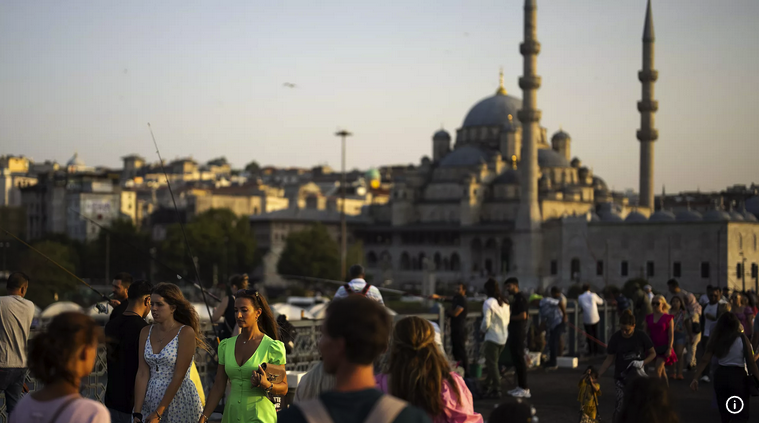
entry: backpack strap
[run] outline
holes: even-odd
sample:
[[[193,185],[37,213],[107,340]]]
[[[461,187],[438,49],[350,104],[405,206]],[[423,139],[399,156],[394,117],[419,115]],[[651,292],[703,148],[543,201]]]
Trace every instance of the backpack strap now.
[[[79,395],[77,395],[67,400],[57,409],[55,413],[50,420],[49,423],[55,423],[56,421],[65,410],[70,405],[77,400],[81,398]]]
[[[384,394],[380,398],[375,404],[364,423],[393,423],[397,417],[408,404],[407,402],[390,395]]]
[[[361,295],[366,296],[368,292],[371,287],[372,286],[368,283],[366,283],[365,287],[362,289],[361,294]]]
[[[334,423],[322,401],[317,396],[317,398],[299,403],[295,406],[299,408],[307,423]]]
[[[347,294],[349,295],[354,293],[353,289],[351,288],[349,283],[345,283],[343,286]]]

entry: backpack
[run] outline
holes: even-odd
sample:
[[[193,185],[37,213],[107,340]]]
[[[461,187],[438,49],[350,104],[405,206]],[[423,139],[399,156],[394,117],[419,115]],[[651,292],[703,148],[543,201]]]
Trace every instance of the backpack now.
[[[366,297],[368,292],[371,287],[371,285],[367,282],[364,288],[360,291],[355,291],[351,288],[349,283],[345,283],[343,286],[347,294],[350,295],[356,294],[359,295]]]

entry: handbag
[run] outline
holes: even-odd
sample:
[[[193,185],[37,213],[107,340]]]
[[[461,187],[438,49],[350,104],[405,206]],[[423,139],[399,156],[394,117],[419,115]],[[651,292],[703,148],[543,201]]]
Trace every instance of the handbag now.
[[[759,396],[759,383],[751,373],[749,370],[749,374],[745,376],[744,382],[750,395],[755,397]],[[742,336],[744,347],[744,359],[748,365],[753,360],[753,352],[752,347],[748,339],[744,333]]]

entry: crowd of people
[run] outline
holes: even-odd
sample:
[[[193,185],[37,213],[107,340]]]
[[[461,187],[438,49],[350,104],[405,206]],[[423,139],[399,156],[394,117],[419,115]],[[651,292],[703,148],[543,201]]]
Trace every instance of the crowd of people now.
[[[480,327],[486,375],[481,386],[473,382],[467,348],[467,285],[459,284],[453,297],[431,296],[448,302],[453,363],[449,362],[441,343],[437,324],[412,315],[393,322],[378,288],[365,281],[363,268],[357,264],[349,269],[350,281],[341,286],[327,307],[318,347],[321,360],[301,379],[291,407],[277,411],[272,398],[286,396],[289,388],[284,369],[294,330],[286,319],[275,319],[264,293],[250,288],[246,275],[234,276],[212,319],[223,319],[222,335],[215,351],[201,332],[199,315],[175,284],[134,281],[128,273],[118,273],[112,283],[114,309],[104,330],[89,316],[74,311],[55,316],[39,334],[29,339],[35,305],[24,298],[31,282],[21,271],[9,275],[6,295],[0,297],[0,391],[4,392],[11,423],[38,421],[45,422],[206,423],[224,398],[222,422],[425,422],[484,423],[483,416],[473,410],[475,397],[503,400],[500,360],[505,349],[510,354],[517,386],[506,394],[512,397],[491,413],[488,422],[535,421],[535,410],[522,400],[532,397],[528,384],[526,345],[531,326],[529,306],[538,307],[540,328],[548,337],[547,371],[554,370],[564,350],[563,337],[568,325],[567,300],[558,287],[551,288],[547,297],[525,296],[517,279],[487,280]],[[698,391],[700,383],[713,383],[714,395],[722,421],[748,421],[749,406],[736,416],[726,409],[726,399],[736,395],[747,403],[752,390],[759,386],[756,350],[759,334],[755,295],[737,292],[725,297],[721,289],[709,287],[701,302],[671,279],[668,283],[669,299],[645,285],[627,296],[615,291],[609,298],[619,310],[619,328],[606,345],[606,358],[598,371],[589,366],[578,384],[582,423],[599,422],[600,379],[612,366],[616,403],[613,422],[677,422],[668,391],[669,380],[684,379],[685,371],[693,371],[691,388]],[[586,284],[578,298],[590,356],[598,355],[599,306],[606,302]],[[80,382],[92,372],[101,342],[107,347],[107,386],[103,404],[80,396]],[[219,367],[206,399],[194,362],[195,353],[202,349],[217,354]],[[24,396],[27,371],[45,386]],[[152,325],[144,320],[151,313]]]

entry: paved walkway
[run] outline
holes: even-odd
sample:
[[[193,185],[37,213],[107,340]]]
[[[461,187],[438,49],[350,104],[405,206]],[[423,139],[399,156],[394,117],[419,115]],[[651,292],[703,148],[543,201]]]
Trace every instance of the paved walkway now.
[[[579,404],[576,399],[578,391],[577,384],[589,363],[581,363],[577,369],[560,369],[550,372],[536,370],[528,373],[528,381],[532,395],[531,402],[536,409],[540,423],[577,423],[579,419]],[[676,408],[680,415],[680,421],[684,423],[710,423],[719,422],[720,418],[713,397],[714,392],[711,384],[699,383],[699,392],[694,392],[688,387],[693,373],[685,373],[686,380],[670,381],[670,388]],[[614,392],[613,367],[600,379],[602,395],[599,399],[600,413],[603,422],[611,422],[615,401]],[[476,400],[474,408],[486,418],[499,402],[495,400]],[[750,402],[750,407],[753,411],[750,421],[759,421],[759,397],[753,397]],[[516,387],[512,377],[506,377],[504,383],[504,392]],[[591,363],[598,369],[603,360],[596,360]]]

